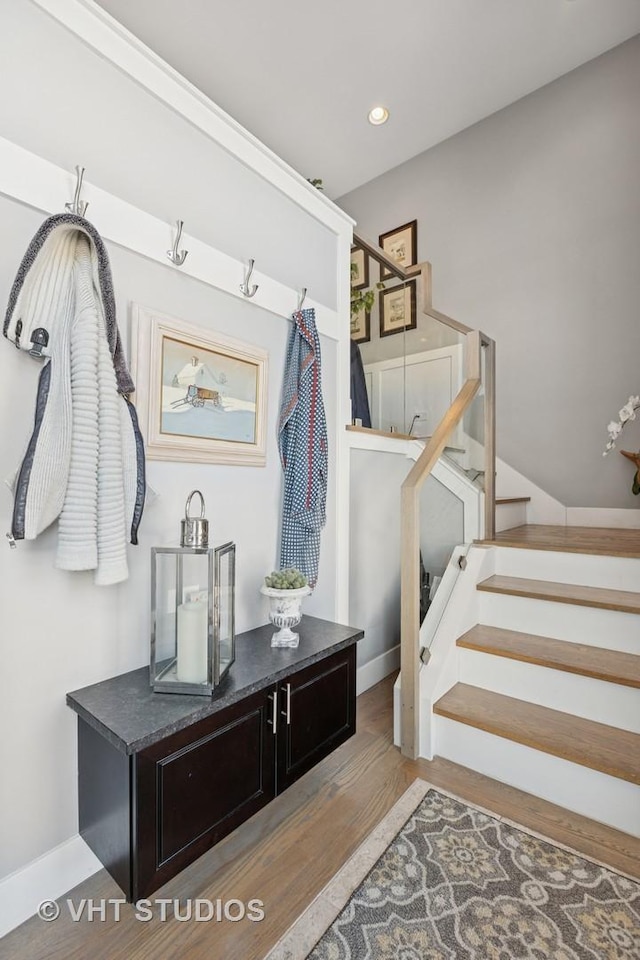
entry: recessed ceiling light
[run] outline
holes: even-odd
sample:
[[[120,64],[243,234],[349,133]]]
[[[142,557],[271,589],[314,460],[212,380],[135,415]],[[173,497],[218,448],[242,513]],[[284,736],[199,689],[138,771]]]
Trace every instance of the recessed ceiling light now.
[[[368,115],[369,122],[374,125],[380,125],[386,122],[389,117],[389,112],[387,108],[383,106],[377,106],[372,108]]]

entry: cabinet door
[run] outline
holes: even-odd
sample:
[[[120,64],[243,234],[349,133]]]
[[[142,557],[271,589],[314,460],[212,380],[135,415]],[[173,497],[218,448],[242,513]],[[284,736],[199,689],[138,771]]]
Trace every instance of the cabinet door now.
[[[142,751],[136,758],[136,794],[134,802],[134,899],[147,895],[233,830],[273,798],[275,791],[275,750],[272,724],[275,689],[260,692]]]
[[[355,698],[356,648],[355,644],[294,674],[278,685],[278,694],[280,705],[276,787],[278,794],[355,733]]]

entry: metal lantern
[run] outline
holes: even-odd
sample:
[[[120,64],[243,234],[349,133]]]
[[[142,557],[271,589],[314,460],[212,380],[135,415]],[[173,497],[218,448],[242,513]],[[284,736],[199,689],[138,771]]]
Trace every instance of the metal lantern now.
[[[235,659],[235,543],[229,542],[214,548],[209,547],[208,521],[205,517],[204,499],[200,491],[193,490],[186,501],[185,517],[181,522],[180,547],[152,547],[150,683],[155,692],[210,695],[228,671]],[[199,518],[190,516],[191,499],[195,496],[200,498],[201,509]]]

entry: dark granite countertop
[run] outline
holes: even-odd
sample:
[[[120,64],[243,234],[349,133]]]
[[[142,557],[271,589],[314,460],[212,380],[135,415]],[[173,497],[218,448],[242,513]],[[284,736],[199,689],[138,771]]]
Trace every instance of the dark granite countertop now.
[[[363,636],[363,630],[304,615],[298,628],[300,639],[299,648],[271,648],[270,643],[274,628],[270,624],[253,629],[236,637],[236,659],[228,674],[210,697],[152,692],[147,666],[67,694],[67,702],[85,721],[125,754],[132,754],[260,690],[270,686],[292,671],[306,667],[355,642]]]

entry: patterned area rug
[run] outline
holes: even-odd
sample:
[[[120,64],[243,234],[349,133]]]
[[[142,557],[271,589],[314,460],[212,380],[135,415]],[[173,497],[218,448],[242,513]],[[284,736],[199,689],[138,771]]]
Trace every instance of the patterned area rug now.
[[[379,826],[277,944],[266,960],[434,960],[640,960],[640,884],[604,867],[416,780]]]

